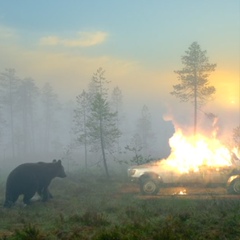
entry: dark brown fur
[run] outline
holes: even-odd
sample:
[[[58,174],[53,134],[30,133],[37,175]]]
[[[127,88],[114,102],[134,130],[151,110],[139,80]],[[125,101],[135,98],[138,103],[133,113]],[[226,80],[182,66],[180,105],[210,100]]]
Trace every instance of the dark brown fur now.
[[[11,207],[17,200],[20,195],[24,195],[23,200],[25,204],[29,205],[31,199],[35,194],[36,192],[41,196],[43,201],[47,201],[48,199],[52,197],[48,189],[49,184],[50,184],[52,179],[56,177],[64,178],[66,175],[60,159],[59,161],[53,160],[53,162],[51,163],[40,162],[36,163],[28,163],[22,164],[15,168],[9,175],[7,180],[6,187],[5,200],[4,207]]]

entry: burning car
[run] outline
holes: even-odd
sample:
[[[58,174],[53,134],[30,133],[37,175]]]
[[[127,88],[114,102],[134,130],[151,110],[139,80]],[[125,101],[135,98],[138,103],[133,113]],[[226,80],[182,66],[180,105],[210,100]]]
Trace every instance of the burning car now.
[[[235,194],[240,194],[240,159],[235,154],[231,154],[228,149],[223,146],[216,140],[212,139],[208,142],[202,136],[198,139],[195,137],[194,141],[187,141],[186,138],[181,135],[177,134],[171,140],[170,144],[172,144],[172,152],[168,158],[154,162],[136,166],[133,166],[128,169],[128,176],[131,180],[139,183],[141,194],[156,195],[161,188],[172,186],[199,186],[208,187],[221,186],[226,187],[228,193]]]
[[[208,187],[221,186],[226,187],[229,193],[236,194],[240,194],[240,169],[229,167],[215,168],[207,166],[200,166],[198,171],[191,171],[182,173],[174,169],[170,169],[166,167],[166,163],[163,160],[159,162],[155,162],[143,165],[133,166],[128,169],[128,175],[131,180],[140,184],[140,190],[142,194],[149,195],[156,195],[161,188],[173,186],[199,186]]]

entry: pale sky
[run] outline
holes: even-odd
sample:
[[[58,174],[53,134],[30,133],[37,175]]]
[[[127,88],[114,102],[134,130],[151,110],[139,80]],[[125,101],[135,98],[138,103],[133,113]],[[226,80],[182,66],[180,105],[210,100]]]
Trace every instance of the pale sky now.
[[[106,71],[105,77],[110,80],[113,87],[118,85],[130,106],[140,102],[139,107],[145,104],[161,108],[165,108],[167,112],[177,116],[183,114],[181,108],[186,109],[188,105],[179,104],[177,99],[169,94],[173,84],[177,84],[177,77],[174,71],[182,69],[181,58],[192,42],[197,41],[203,50],[207,51],[210,63],[217,63],[216,71],[209,77],[210,84],[215,86],[217,90],[215,101],[209,104],[210,110],[214,109],[223,119],[227,128],[230,121],[234,127],[239,121],[240,96],[240,0],[114,0],[43,0],[39,1],[27,0],[0,0],[0,72],[7,68],[15,68],[17,76],[22,77],[32,77],[40,87],[47,81],[52,85],[59,96],[72,100],[86,88],[93,74],[99,67],[103,67]]]

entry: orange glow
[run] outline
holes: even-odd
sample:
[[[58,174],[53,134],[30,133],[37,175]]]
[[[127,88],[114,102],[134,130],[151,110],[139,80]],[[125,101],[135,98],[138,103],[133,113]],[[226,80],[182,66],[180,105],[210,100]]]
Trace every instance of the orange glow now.
[[[187,193],[186,189],[183,189],[174,193],[172,194],[175,195],[187,195]]]
[[[179,193],[179,195],[186,195],[186,190],[181,190]]]
[[[214,98],[214,102],[222,106],[229,107],[227,108],[239,109],[240,100],[240,90],[239,92],[240,86],[240,81],[239,77],[240,77],[238,72],[221,71],[217,70],[214,74],[211,75],[211,85],[215,86],[216,90],[216,93]]]
[[[223,145],[222,145],[220,141],[215,138],[208,138],[202,135],[190,136],[189,137],[183,136],[182,131],[178,130],[169,141],[172,150],[171,154],[165,162],[166,166],[176,169],[181,173],[186,173],[190,171],[194,171],[195,172],[199,171],[199,166],[204,166],[213,167],[217,169],[221,167],[230,166],[232,165],[231,158],[231,154],[229,150]]]

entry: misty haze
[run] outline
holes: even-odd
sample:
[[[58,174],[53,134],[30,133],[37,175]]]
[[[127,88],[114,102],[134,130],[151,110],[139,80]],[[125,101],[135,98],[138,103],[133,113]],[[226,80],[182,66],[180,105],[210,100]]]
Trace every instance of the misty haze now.
[[[34,3],[30,1],[15,3],[5,2],[1,4],[0,15],[0,197],[1,208],[0,239],[236,239],[240,238],[239,224],[240,202],[240,12],[240,1],[222,2],[204,0],[200,2],[180,1],[123,1],[119,2],[91,1],[68,2],[54,1]]]

